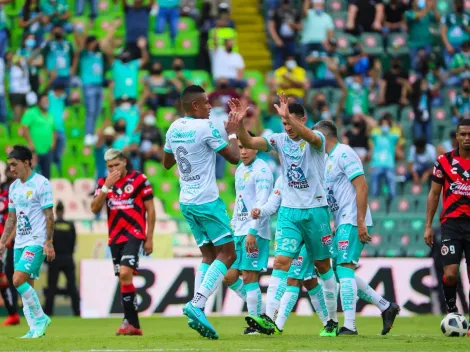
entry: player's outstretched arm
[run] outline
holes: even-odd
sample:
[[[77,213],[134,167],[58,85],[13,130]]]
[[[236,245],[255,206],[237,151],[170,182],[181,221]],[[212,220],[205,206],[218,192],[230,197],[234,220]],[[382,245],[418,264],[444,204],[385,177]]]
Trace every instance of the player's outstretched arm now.
[[[163,160],[163,165],[166,170],[168,170],[172,168],[176,163],[176,158],[175,160],[174,154],[164,151]]]
[[[46,220],[46,241],[44,247],[44,253],[47,257],[47,261],[50,262],[54,260],[55,258],[55,251],[53,246],[54,224],[54,214],[52,206],[51,207],[44,209],[43,212],[45,216]]]
[[[427,198],[426,215],[425,229],[424,240],[429,246],[432,246],[434,241],[433,234],[432,224],[438,205],[440,197],[442,190],[442,185],[436,182],[432,181],[431,184],[431,188]]]
[[[16,234],[16,230],[15,232],[17,221],[16,210],[11,210],[8,212],[8,216],[5,225],[3,233],[1,237],[0,244],[0,254],[2,254],[5,247],[9,242],[12,233]]]
[[[368,186],[364,175],[359,175],[352,180],[352,183],[356,190],[357,219],[358,231],[359,238],[362,243],[366,243],[371,241],[371,238],[368,233],[367,227],[365,223],[365,219],[367,211],[368,197]]]
[[[228,136],[229,141],[229,145],[217,152],[226,159],[230,164],[237,165],[240,159],[240,152],[236,135],[237,130],[243,118],[243,114],[244,113],[232,110],[229,114],[227,122],[225,122],[225,129]]]
[[[279,95],[280,105],[275,104],[274,107],[277,109],[278,113],[292,128],[301,138],[310,144],[315,148],[318,149],[322,148],[324,142],[322,138],[319,133],[313,131],[303,124],[302,121],[297,118],[291,117],[288,107],[288,99],[284,93]]]
[[[144,250],[146,255],[150,255],[153,251],[153,236],[156,220],[156,213],[153,198],[148,200],[144,201],[144,205],[146,210],[147,218],[147,229],[146,240],[144,244]]]

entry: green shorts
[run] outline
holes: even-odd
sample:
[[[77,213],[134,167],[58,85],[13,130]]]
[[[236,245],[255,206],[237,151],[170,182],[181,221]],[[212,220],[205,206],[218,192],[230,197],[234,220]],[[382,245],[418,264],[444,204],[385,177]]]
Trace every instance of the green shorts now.
[[[288,277],[293,279],[300,280],[307,280],[318,277],[316,275],[314,264],[313,261],[309,257],[305,245],[303,245],[301,250],[297,258],[295,258],[292,262],[289,270]]]
[[[229,224],[230,224],[230,220],[228,216],[224,202],[219,197],[216,201],[198,205],[190,204],[180,204],[183,215],[188,223],[194,236],[196,243],[199,247],[212,243],[215,246],[219,246],[233,241],[233,234]]]
[[[276,250],[275,254],[295,258],[299,253],[304,243],[308,254],[312,260],[321,260],[335,257],[335,253],[333,245],[333,237],[331,232],[328,206],[315,208],[305,209],[298,209],[283,207],[280,208],[277,227],[280,233],[277,233]]]
[[[231,267],[231,269],[236,269],[242,271],[262,271],[266,269],[268,264],[269,254],[269,240],[256,236],[257,244],[258,248],[255,252],[248,253],[245,246],[246,242],[246,236],[235,236],[234,240],[235,244],[235,250],[237,255],[237,259]]]
[[[40,270],[43,263],[46,257],[43,253],[44,250],[42,246],[35,245],[31,246],[27,246],[23,248],[14,248],[14,270],[23,272],[29,274],[31,279],[38,279],[40,275]]]
[[[337,256],[335,259],[335,265],[351,263],[357,266],[362,251],[365,245],[359,240],[358,233],[358,227],[351,224],[341,224],[337,229],[335,235],[335,247],[337,250]],[[368,227],[369,232],[373,227]]]

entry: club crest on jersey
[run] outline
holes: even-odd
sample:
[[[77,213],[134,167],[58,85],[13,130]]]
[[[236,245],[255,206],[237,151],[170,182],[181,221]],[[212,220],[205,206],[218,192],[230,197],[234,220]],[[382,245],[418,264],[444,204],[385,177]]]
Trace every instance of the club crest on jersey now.
[[[441,254],[444,256],[448,254],[449,252],[449,247],[445,245],[444,244],[441,248]]]
[[[26,198],[29,199],[30,199],[33,193],[33,191],[29,190],[28,190],[26,194]]]
[[[23,255],[23,259],[29,262],[33,262],[34,261],[35,253],[31,251],[25,251]]]
[[[134,191],[134,187],[132,185],[128,184],[129,185],[126,185],[124,189],[125,193],[129,194],[133,192]]]
[[[304,189],[309,188],[309,185],[304,174],[303,170],[295,164],[292,164],[287,172],[288,184],[288,186],[297,189]]]
[[[328,246],[332,245],[332,238],[330,234],[328,235],[322,236],[321,241],[323,246]]]
[[[257,249],[252,249],[252,251],[246,253],[246,257],[252,259],[257,259],[259,256],[259,250]]]
[[[248,210],[246,206],[242,196],[240,195],[237,201],[237,216],[239,221],[244,221],[248,219]]]
[[[347,240],[341,240],[343,241],[338,241],[338,250],[339,250],[343,251],[348,249],[349,245],[349,241]]]
[[[435,167],[434,166],[434,170],[433,173],[436,177],[441,178],[443,177],[442,171]]]
[[[292,263],[293,266],[301,267],[302,265],[303,260],[303,256],[298,256],[298,258],[293,260]]]
[[[329,188],[328,189],[327,198],[327,202],[330,208],[331,212],[336,212],[339,208],[339,206],[335,197],[334,198],[333,190]]]

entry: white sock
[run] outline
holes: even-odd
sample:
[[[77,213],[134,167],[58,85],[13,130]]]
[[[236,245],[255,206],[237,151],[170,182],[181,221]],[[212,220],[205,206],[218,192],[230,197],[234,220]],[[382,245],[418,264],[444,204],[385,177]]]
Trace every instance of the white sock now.
[[[281,300],[280,305],[279,312],[276,319],[276,326],[282,331],[289,315],[293,309],[297,301],[299,296],[300,288],[296,286],[288,286]]]
[[[340,282],[340,292],[341,302],[344,314],[344,327],[352,331],[356,331],[355,321],[356,309],[356,305],[357,285],[354,276],[354,270],[340,265],[338,265],[336,269],[337,274]]]
[[[200,263],[200,264],[197,271],[196,270],[194,288],[194,292],[196,292],[198,291],[206,273],[210,266],[209,264],[205,263]]]
[[[236,282],[228,287],[233,290],[243,301],[247,301],[247,294],[245,286],[242,279],[240,278],[238,278]]]
[[[388,301],[380,295],[373,289],[364,281],[360,277],[355,276],[358,291],[357,292],[358,297],[369,303],[370,303],[378,307],[382,313],[383,312],[390,307],[390,302]]]
[[[258,281],[253,283],[250,283],[245,285],[246,291],[246,300],[248,312],[249,315],[254,316],[261,316],[262,296],[260,288]]]
[[[312,305],[319,318],[322,322],[323,326],[325,326],[328,320],[328,312],[325,301],[322,285],[319,284],[310,290],[308,292]]]
[[[273,319],[276,313],[279,308],[281,299],[286,289],[287,283],[288,272],[274,269],[271,276],[267,292],[266,311],[266,315]]]
[[[36,324],[36,320],[31,311],[28,305],[22,297],[23,307],[24,316],[26,319],[27,323],[30,328],[30,330],[33,330],[35,328]]]
[[[320,275],[321,280],[322,278],[323,284],[323,291],[325,299],[325,303],[328,311],[328,320],[333,320],[334,322],[338,322],[337,313],[337,302],[336,283],[333,269],[331,267],[328,272]]]
[[[211,296],[220,285],[222,283],[223,279],[227,272],[227,268],[224,263],[219,260],[215,260],[210,266],[206,273],[198,291],[197,292],[191,302],[195,307],[202,309],[204,308],[208,298]]]
[[[42,319],[45,315],[42,309],[41,304],[35,291],[27,282],[17,288],[17,289],[21,296],[23,303],[29,308],[31,313],[35,318],[37,320]]]

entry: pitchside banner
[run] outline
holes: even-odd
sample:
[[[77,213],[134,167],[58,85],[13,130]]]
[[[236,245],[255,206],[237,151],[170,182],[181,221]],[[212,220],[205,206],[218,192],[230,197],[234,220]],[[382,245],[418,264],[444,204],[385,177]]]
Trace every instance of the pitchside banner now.
[[[431,288],[437,284],[431,273],[432,259],[428,258],[405,259],[363,258],[356,273],[387,299],[398,303],[402,308],[400,316],[428,313],[432,313]],[[134,281],[139,299],[141,314],[146,316],[157,313],[169,316],[182,316],[182,307],[193,297],[195,273],[201,259],[146,260],[142,258],[138,274]],[[118,281],[114,274],[111,260],[93,259],[81,260],[80,280],[81,302],[81,313],[84,318],[108,317],[112,314],[122,313]],[[219,292],[211,297],[206,306],[207,314],[216,313],[222,315],[241,315],[247,310],[241,299],[231,290],[224,286]],[[307,293],[304,289],[301,293],[299,301],[293,311],[300,315],[311,315],[312,310]],[[380,315],[380,311],[375,307],[360,300],[357,306],[357,311],[364,315]],[[265,294],[268,286],[271,269],[262,274],[260,280],[261,289]],[[465,277],[462,281],[465,285],[464,292],[468,292],[468,282]]]

